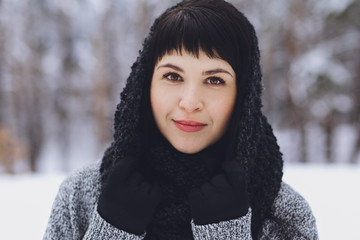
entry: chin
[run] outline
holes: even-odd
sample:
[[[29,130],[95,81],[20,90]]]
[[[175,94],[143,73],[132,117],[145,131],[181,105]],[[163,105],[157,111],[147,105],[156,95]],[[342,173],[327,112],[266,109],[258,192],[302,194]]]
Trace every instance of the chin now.
[[[196,146],[182,145],[172,144],[174,148],[180,152],[187,154],[194,154],[199,152],[205,148],[205,147],[200,146]]]

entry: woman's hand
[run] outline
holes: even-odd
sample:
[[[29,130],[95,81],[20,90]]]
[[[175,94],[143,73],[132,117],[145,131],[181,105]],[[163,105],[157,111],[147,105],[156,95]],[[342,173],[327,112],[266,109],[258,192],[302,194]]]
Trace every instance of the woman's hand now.
[[[234,161],[228,161],[223,163],[224,175],[218,175],[212,178],[211,182],[205,184],[199,189],[192,190],[188,195],[192,213],[193,220],[196,225],[204,225],[238,218],[247,214],[249,206],[246,178],[244,169],[240,164]]]
[[[114,226],[124,231],[138,235],[143,234],[154,212],[156,207],[160,201],[161,193],[158,185],[147,182],[138,172],[134,171],[134,159],[129,158],[118,164],[110,174],[107,181],[103,187],[102,191],[99,198],[97,210],[101,217]]]

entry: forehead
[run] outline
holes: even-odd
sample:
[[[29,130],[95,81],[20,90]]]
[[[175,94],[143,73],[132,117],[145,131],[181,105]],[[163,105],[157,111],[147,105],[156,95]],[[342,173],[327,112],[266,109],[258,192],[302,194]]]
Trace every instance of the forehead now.
[[[188,50],[180,49],[174,49],[163,53],[165,54],[157,59],[156,65],[157,65],[161,62],[170,61],[168,60],[179,61],[184,61],[191,60],[199,62],[212,62],[225,63],[229,64],[227,61],[218,56],[218,54],[214,50],[212,55],[210,55],[206,52],[201,49],[199,49],[197,53],[186,51]]]

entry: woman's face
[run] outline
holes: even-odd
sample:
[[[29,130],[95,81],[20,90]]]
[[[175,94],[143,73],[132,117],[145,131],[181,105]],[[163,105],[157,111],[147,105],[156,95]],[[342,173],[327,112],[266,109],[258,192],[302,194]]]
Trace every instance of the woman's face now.
[[[235,73],[229,63],[222,59],[218,58],[210,58],[202,51],[199,52],[199,58],[185,51],[181,54],[174,51],[160,59],[155,66],[151,84],[151,105],[156,124],[163,135],[177,150],[189,154],[196,153],[211,145],[221,138],[226,130],[234,106],[236,95],[236,78]]]

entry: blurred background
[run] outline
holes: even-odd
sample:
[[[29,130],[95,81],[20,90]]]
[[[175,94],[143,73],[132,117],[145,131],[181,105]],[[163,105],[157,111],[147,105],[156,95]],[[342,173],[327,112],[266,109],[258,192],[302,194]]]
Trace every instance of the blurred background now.
[[[172,0],[0,0],[0,226],[5,226],[0,233],[0,239],[40,239],[45,229],[53,200],[61,181],[72,171],[99,159],[112,140],[113,116],[120,93],[143,41],[155,17],[178,1]],[[358,227],[360,194],[356,186],[360,181],[360,0],[232,0],[231,2],[249,18],[257,30],[261,50],[264,87],[264,111],[274,128],[285,159],[284,179],[307,199],[316,217],[321,239],[360,239]]]
[[[112,123],[115,107],[119,100],[119,95],[150,26],[156,16],[177,1],[160,0],[0,0],[0,172],[7,173],[60,171],[67,172],[100,158],[112,139]],[[259,37],[264,79],[264,110],[275,130],[286,162],[360,163],[360,0],[279,0],[275,1],[255,0],[229,1],[242,10],[254,25]]]

